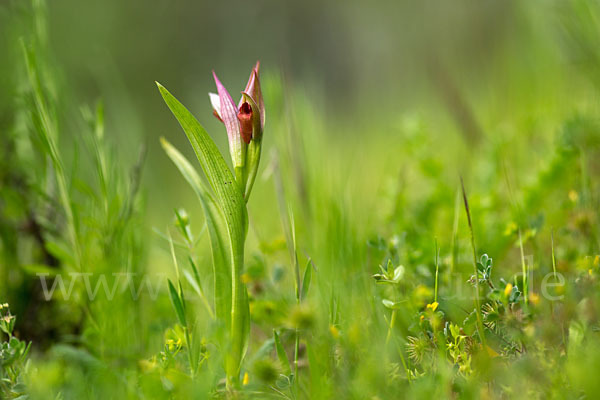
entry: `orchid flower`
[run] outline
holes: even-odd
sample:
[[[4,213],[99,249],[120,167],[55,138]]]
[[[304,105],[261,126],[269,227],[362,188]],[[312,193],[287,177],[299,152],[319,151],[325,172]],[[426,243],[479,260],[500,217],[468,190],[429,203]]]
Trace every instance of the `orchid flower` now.
[[[236,178],[247,200],[255,178],[260,158],[262,137],[265,119],[264,103],[259,80],[259,62],[257,62],[251,73],[250,77],[240,100],[236,106],[231,96],[213,71],[213,74],[217,88],[217,93],[208,93],[213,109],[213,113],[225,126],[228,137],[229,147]]]

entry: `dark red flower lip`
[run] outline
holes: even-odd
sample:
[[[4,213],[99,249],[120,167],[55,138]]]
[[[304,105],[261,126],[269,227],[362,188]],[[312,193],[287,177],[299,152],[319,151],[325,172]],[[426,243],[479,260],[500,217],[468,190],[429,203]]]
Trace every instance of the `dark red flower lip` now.
[[[243,102],[238,111],[237,117],[240,123],[240,133],[245,143],[249,144],[252,138],[253,125],[252,118],[253,116],[252,109],[248,102]]]

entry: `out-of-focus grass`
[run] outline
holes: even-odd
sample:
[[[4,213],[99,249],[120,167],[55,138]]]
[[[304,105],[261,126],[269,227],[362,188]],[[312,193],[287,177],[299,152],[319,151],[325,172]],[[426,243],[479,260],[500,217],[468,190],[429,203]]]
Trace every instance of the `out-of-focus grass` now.
[[[506,25],[480,74],[477,58],[466,66],[443,53],[430,57],[418,53],[423,79],[395,99],[361,87],[373,77],[354,76],[356,92],[345,92],[289,78],[290,70],[263,62],[267,121],[261,170],[249,206],[250,223],[245,278],[251,295],[252,341],[243,372],[248,372],[247,396],[263,397],[290,393],[278,373],[283,372],[272,344],[272,329],[279,329],[283,346],[292,354],[292,329],[301,327],[300,398],[491,397],[594,397],[600,392],[595,374],[599,362],[598,313],[598,188],[600,127],[597,95],[599,11],[594,1],[551,2],[540,8],[524,4],[511,6]],[[200,398],[216,389],[224,375],[214,338],[220,334],[199,299],[191,298],[198,347],[207,357],[193,382],[185,374],[186,357],[169,357],[180,336],[168,299],[165,280],[173,275],[168,242],[154,231],[173,230],[172,208],[185,207],[199,242],[194,250],[206,289],[210,292],[210,255],[199,204],[165,155],[155,150],[144,163],[141,197],[135,193],[137,152],[126,146],[142,146],[139,129],[152,130],[143,120],[171,121],[166,109],[116,106],[105,102],[114,99],[122,104],[155,104],[128,93],[118,81],[102,80],[108,126],[100,137],[95,111],[81,113],[63,74],[45,35],[43,12],[18,3],[2,8],[3,47],[10,56],[1,61],[0,132],[2,142],[0,216],[2,230],[1,301],[9,300],[17,317],[17,332],[34,341],[26,383],[32,398]],[[488,344],[499,357],[487,357],[475,347],[462,351],[460,363],[450,358],[442,340],[425,339],[432,314],[436,238],[440,249],[439,307],[445,320],[463,327],[465,336],[476,337],[464,321],[473,307],[471,299],[472,249],[459,191],[462,174],[468,193],[478,254],[493,257],[492,281],[498,287],[500,277],[517,284],[513,277],[522,270],[518,234],[520,228],[538,302],[522,313],[520,304],[501,318],[502,329],[487,329]],[[111,288],[115,273],[134,272],[137,286],[148,273],[153,285],[164,284],[155,301],[148,293],[134,301],[126,290],[110,300],[102,294],[90,302],[83,286],[76,287],[77,297],[43,302],[31,265],[42,265],[66,273],[78,270],[108,274]],[[73,226],[82,252],[80,262],[70,262],[69,220],[62,211],[52,167],[37,134],[39,129],[19,39],[36,55],[44,97],[55,113],[60,151],[75,215]],[[296,307],[293,274],[277,204],[274,176],[279,172],[294,216],[301,266],[310,256],[316,267],[306,305]],[[212,122],[204,88],[210,74],[194,74],[194,83],[171,79],[226,153],[223,128]],[[542,278],[552,271],[551,230],[554,236],[558,272],[566,276],[563,301],[551,302],[541,294]],[[406,267],[403,280],[396,290],[380,286],[371,277],[389,262]],[[162,122],[147,138],[163,135],[183,149],[184,138],[173,123]],[[381,302],[391,297],[401,304],[389,343],[385,344],[391,312]],[[165,69],[144,69],[151,85]],[[389,61],[374,71],[402,70]],[[22,227],[33,219],[43,234]],[[181,264],[186,263],[186,249],[176,248]],[[55,242],[67,250],[67,256],[46,243]],[[236,77],[248,68],[229,67]],[[150,150],[159,148],[157,140],[147,139]],[[421,360],[410,356],[416,349],[423,353]],[[359,62],[368,76],[368,59]],[[470,119],[478,126],[469,134]]]

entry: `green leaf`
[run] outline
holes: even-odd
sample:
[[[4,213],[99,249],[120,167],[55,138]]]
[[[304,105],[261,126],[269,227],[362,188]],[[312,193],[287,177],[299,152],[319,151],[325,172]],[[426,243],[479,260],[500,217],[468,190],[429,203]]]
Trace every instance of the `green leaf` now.
[[[463,328],[467,335],[471,335],[474,331],[476,327],[477,321],[477,314],[476,310],[473,310],[465,319],[463,322]]]
[[[387,308],[395,310],[400,308],[400,303],[402,302],[395,302],[387,299],[383,299],[382,302],[383,305]]]
[[[182,326],[187,327],[187,325],[183,303],[178,293],[170,279],[168,281],[169,293],[172,304],[176,312],[179,321]]]
[[[229,379],[237,381],[239,377],[239,370],[247,348],[250,328],[250,320],[248,300],[246,288],[241,279],[243,265],[245,236],[247,231],[247,213],[241,187],[239,186],[214,142],[198,121],[170,92],[157,82],[159,90],[165,102],[179,122],[193,147],[197,157],[211,187],[215,193],[216,201],[224,216],[229,237],[231,261],[232,289],[231,326],[231,351],[226,358],[226,371]]]
[[[244,236],[244,229],[238,228],[245,228],[245,209],[242,193],[224,159],[209,135],[191,113],[161,85],[157,83],[159,89],[164,100],[174,114],[190,141],[209,183],[216,195],[217,201],[223,210],[230,229],[230,234],[235,238]]]
[[[307,263],[304,274],[302,284],[301,301],[305,299],[307,297],[312,277],[312,270],[313,268],[312,261],[309,257]]]
[[[231,324],[231,287],[231,270],[227,252],[228,246],[228,234],[224,227],[224,218],[213,197],[195,169],[183,155],[165,139],[161,137],[161,145],[169,157],[199,198],[203,209],[208,230],[211,247],[213,265],[215,308],[217,317],[224,322],[225,326],[229,329]],[[195,277],[199,281],[199,275],[192,261]]]
[[[289,376],[291,375],[291,368],[288,357],[282,344],[279,336],[276,330],[273,330],[275,344],[277,356],[283,370],[284,375]]]
[[[188,256],[188,259],[192,268],[194,278],[199,286],[201,286],[201,282],[199,273],[195,263],[193,260],[194,259],[190,256]]]
[[[568,330],[569,335],[568,346],[568,350],[571,354],[576,352],[581,346],[585,337],[585,328],[581,322],[574,321],[570,323]]]
[[[69,247],[63,242],[48,241],[45,243],[45,247],[48,252],[63,263],[75,267],[76,263],[75,258],[71,252]]]
[[[201,288],[201,287],[194,277],[190,271],[184,269],[183,273],[185,277],[189,284],[192,288],[200,297],[204,297],[204,294]]]
[[[193,273],[186,269],[183,270],[183,274],[190,285],[199,296],[207,311],[212,320],[215,318],[215,315],[212,308],[210,303],[207,298],[204,292],[195,264],[190,256],[189,260],[192,267]]]
[[[178,284],[178,292],[180,297],[180,301],[184,312],[184,316],[185,318],[186,302],[185,297],[181,281],[179,281]]]
[[[22,266],[23,270],[30,275],[39,275],[37,274],[53,276],[60,272],[60,271],[53,267],[41,264],[28,264]]]
[[[459,326],[454,324],[449,324],[450,332],[455,339],[459,338],[460,334],[460,328]]]

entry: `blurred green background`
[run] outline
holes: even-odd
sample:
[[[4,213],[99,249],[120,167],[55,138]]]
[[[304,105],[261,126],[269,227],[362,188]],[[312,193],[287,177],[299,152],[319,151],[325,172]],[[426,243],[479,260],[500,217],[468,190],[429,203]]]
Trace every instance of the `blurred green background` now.
[[[587,54],[565,53],[565,19],[575,18],[573,6],[561,1],[538,3],[512,1],[418,2],[380,1],[371,4],[360,1],[318,1],[188,2],[156,1],[150,5],[141,1],[84,2],[59,0],[49,4],[47,21],[49,50],[60,80],[76,103],[91,104],[102,98],[106,109],[107,135],[117,143],[126,162],[134,160],[141,142],[150,148],[144,178],[152,203],[151,222],[162,222],[182,195],[192,197],[177,178],[173,179],[171,168],[159,145],[158,136],[164,136],[186,151],[184,136],[179,134],[155,89],[154,80],[166,85],[186,103],[224,148],[226,134],[211,114],[207,93],[215,89],[210,75],[213,68],[233,93],[243,88],[249,68],[260,59],[265,80],[283,80],[286,91],[303,91],[315,117],[326,126],[318,134],[330,136],[335,143],[371,143],[400,135],[399,123],[407,116],[425,120],[435,143],[458,142],[465,136],[465,152],[479,135],[493,141],[511,141],[515,125],[526,124],[530,131],[518,133],[527,136],[538,130],[548,129],[580,105],[561,102],[566,91],[578,102],[585,105],[590,95],[584,90],[589,80],[577,72]],[[268,127],[267,145],[287,132]],[[3,50],[5,67],[19,55]],[[3,25],[7,29],[16,16],[8,14]],[[394,146],[386,146],[385,158],[393,156]],[[291,118],[298,118],[296,109],[290,107]],[[359,155],[358,163],[367,161]]]
[[[92,103],[101,98],[106,106],[107,134],[119,145],[121,156],[135,158],[137,147],[146,142],[150,150],[144,181],[152,199],[152,222],[162,222],[175,202],[188,192],[175,177],[156,139],[164,134],[180,148],[186,149],[184,136],[179,134],[155,89],[154,80],[160,81],[178,95],[223,146],[225,136],[222,128],[212,116],[206,93],[215,89],[209,72],[214,69],[233,93],[242,88],[251,65],[261,59],[265,79],[284,79],[287,89],[304,91],[315,117],[327,125],[320,133],[331,136],[337,142],[371,142],[399,135],[398,120],[415,114],[427,122],[436,143],[481,135],[491,140],[510,140],[515,123],[526,123],[531,131],[545,129],[577,106],[560,103],[564,92],[578,93],[589,81],[572,72],[585,60],[563,52],[565,1],[535,3],[513,1],[417,2],[308,1],[196,2],[155,1],[150,5],[141,1],[84,2],[57,0],[48,5],[48,44],[61,80],[77,103]],[[267,139],[287,134],[269,127]],[[4,65],[19,55],[4,51]],[[589,95],[572,96],[584,104]],[[390,156],[395,148],[389,147],[386,156]]]

